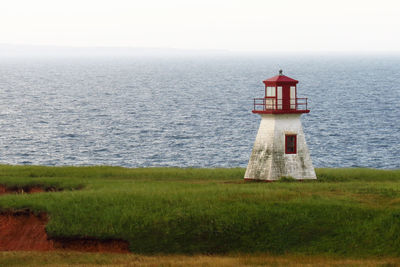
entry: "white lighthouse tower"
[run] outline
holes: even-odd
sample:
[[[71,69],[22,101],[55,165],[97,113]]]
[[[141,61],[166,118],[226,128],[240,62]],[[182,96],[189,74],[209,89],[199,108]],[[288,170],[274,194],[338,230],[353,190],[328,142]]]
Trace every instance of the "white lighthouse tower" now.
[[[299,180],[306,179],[317,179],[306,143],[304,134],[302,128],[300,117],[303,113],[309,113],[307,106],[307,98],[297,98],[297,86],[298,81],[286,76],[282,74],[282,70],[280,70],[278,75],[262,82],[265,84],[265,98],[254,98],[254,108],[252,112],[261,115],[261,121],[250,159],[244,177],[247,180],[261,180],[270,181],[277,180],[284,176],[288,177],[292,177]]]

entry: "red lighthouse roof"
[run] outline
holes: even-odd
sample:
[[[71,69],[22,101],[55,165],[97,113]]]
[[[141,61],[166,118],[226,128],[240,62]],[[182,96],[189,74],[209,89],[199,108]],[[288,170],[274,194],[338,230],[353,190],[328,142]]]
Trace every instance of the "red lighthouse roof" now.
[[[272,77],[263,81],[265,83],[292,83],[297,84],[298,82],[298,81],[282,74],[282,70],[280,70],[279,73],[279,75]]]
[[[283,75],[278,75],[273,77],[272,77],[266,80],[263,81],[266,82],[291,82],[298,83],[298,81],[291,78],[287,76]]]

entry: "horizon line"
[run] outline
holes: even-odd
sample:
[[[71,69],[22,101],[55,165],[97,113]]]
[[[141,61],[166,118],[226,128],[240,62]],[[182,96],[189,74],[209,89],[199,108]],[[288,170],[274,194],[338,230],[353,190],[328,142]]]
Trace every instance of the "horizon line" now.
[[[247,53],[253,54],[255,53],[259,54],[282,53],[307,53],[305,54],[314,53],[341,53],[346,54],[350,53],[361,54],[371,53],[384,54],[395,54],[400,53],[400,49],[398,50],[378,50],[380,49],[372,50],[321,50],[280,50],[272,49],[268,50],[252,49],[235,49],[213,48],[186,48],[163,46],[117,46],[98,45],[94,46],[86,45],[71,45],[49,44],[30,44],[8,43],[0,43],[0,49],[11,48],[37,48],[60,49],[68,49],[72,50],[85,49],[109,49],[138,50],[151,50],[182,52],[198,52],[202,53],[206,52],[219,53],[238,54]]]

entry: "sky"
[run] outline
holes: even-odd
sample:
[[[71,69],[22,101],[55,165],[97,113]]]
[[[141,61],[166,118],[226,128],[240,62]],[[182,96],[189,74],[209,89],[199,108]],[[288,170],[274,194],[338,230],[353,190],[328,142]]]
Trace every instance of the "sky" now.
[[[1,0],[0,5],[0,44],[47,45],[87,47],[120,47],[163,48],[206,50],[252,51],[382,51],[387,52],[400,50],[400,0],[299,0],[159,0],[34,0]]]

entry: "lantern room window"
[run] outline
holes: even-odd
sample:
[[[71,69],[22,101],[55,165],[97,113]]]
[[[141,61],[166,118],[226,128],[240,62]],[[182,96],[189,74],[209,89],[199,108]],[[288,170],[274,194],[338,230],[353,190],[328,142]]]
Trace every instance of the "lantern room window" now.
[[[275,91],[276,91],[275,87],[267,87],[266,94],[267,97],[275,97]]]
[[[278,109],[282,109],[282,102],[283,104],[282,97],[282,86],[278,86],[277,89],[277,97],[278,101],[277,106]]]
[[[296,109],[296,87],[294,86],[290,86],[290,109]]]
[[[285,135],[285,153],[288,154],[296,154],[297,152],[297,135]]]
[[[275,87],[266,87],[266,91],[265,108],[267,110],[272,110],[276,109],[276,98],[275,100],[276,91]]]

